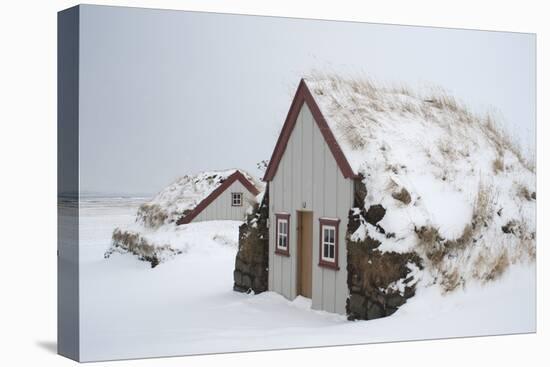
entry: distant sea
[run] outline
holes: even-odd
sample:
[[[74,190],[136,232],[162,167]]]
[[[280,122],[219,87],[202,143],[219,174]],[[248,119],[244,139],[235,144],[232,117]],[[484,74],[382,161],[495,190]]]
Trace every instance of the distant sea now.
[[[81,208],[108,207],[114,208],[119,207],[136,207],[145,202],[149,201],[153,195],[136,195],[136,196],[120,194],[94,194],[86,193],[80,195],[79,206]],[[59,197],[58,205],[62,207],[78,207],[76,197],[72,196],[66,196],[64,197]]]

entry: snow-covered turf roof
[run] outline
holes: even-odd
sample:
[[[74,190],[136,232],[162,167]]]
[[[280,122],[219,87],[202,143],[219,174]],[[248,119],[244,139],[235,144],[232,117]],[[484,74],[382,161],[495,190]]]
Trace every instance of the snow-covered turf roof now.
[[[149,219],[150,213],[155,213],[160,212],[164,218],[162,221],[166,223],[174,222],[192,211],[225,183],[234,179],[243,179],[249,182],[246,184],[255,195],[264,188],[258,180],[248,173],[242,170],[234,169],[227,170],[213,171],[207,171],[192,175],[186,175],[177,179],[171,184],[154,196],[152,200],[142,205],[138,214],[139,221],[141,211],[145,223]]]

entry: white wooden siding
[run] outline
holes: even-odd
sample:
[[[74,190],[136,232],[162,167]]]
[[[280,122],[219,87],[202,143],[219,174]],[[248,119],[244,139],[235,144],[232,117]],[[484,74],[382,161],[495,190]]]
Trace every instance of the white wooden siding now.
[[[191,221],[194,222],[212,220],[245,220],[246,212],[249,207],[251,202],[254,202],[255,198],[239,181],[235,181],[219,196]],[[243,206],[232,206],[231,197],[231,192],[239,192],[243,194]]]
[[[348,293],[347,282],[345,233],[347,226],[347,216],[353,200],[353,184],[351,180],[344,178],[308,107],[304,104],[298,116],[297,121],[275,175],[270,183],[270,218],[269,265],[269,289],[292,299],[296,297],[297,264],[296,260],[297,246],[297,210],[313,211],[312,308],[345,314],[345,303]],[[335,270],[319,267],[319,217],[340,218],[339,237],[339,270]],[[274,253],[275,249],[275,215],[278,211],[290,213],[289,233],[290,256],[286,257]]]

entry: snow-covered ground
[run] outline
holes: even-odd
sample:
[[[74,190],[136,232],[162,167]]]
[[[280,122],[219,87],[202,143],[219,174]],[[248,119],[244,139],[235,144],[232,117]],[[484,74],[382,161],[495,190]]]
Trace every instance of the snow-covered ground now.
[[[384,319],[349,322],[344,316],[311,310],[309,300],[302,298],[290,301],[277,294],[268,292],[255,296],[232,292],[232,275],[237,247],[238,222],[216,222],[191,224],[189,230],[192,235],[184,253],[154,268],[132,255],[115,253],[108,260],[103,257],[109,247],[113,228],[133,223],[138,205],[144,201],[135,199],[85,201],[81,207],[80,229],[81,237],[80,260],[80,327],[81,357],[83,361],[257,350],[466,336],[534,332],[536,326],[535,265],[514,265],[498,280],[483,286],[473,284],[444,296],[436,286],[423,288],[393,315]]]

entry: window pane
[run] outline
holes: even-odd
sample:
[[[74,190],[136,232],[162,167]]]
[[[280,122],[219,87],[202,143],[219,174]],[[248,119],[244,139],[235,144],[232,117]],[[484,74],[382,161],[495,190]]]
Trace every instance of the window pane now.
[[[329,257],[333,259],[335,254],[334,253],[335,246],[333,245],[331,246],[330,247],[330,255]]]
[[[329,241],[329,242],[334,243],[334,236],[335,232],[332,228],[330,231],[329,229],[329,235],[330,233],[329,238],[330,236]]]

